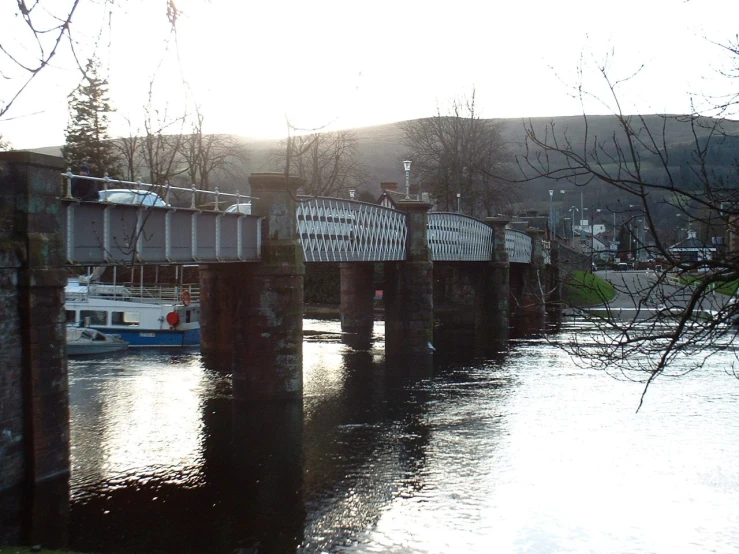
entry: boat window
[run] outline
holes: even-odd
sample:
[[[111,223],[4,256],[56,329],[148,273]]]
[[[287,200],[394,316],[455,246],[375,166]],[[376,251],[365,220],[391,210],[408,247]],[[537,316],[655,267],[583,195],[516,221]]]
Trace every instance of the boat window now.
[[[111,325],[117,325],[136,326],[140,325],[140,312],[111,312]]]
[[[191,310],[186,310],[185,315],[185,321],[186,323],[190,323],[191,321]]]
[[[65,313],[66,319],[66,323],[75,323],[77,322],[76,315],[76,311],[72,310],[66,310]]]
[[[86,325],[106,325],[107,321],[107,311],[80,310],[80,315],[81,321],[84,321]]]

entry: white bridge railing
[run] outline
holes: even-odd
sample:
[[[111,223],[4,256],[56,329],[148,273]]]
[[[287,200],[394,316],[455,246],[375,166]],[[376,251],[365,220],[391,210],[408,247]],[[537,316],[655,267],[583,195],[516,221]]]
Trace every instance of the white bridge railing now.
[[[523,232],[506,228],[505,235],[505,249],[508,255],[508,261],[512,263],[531,263],[532,255],[532,240],[530,236]]]
[[[442,212],[430,212],[428,216],[428,242],[433,260],[444,261],[491,261],[494,248],[494,232],[492,228],[481,221],[461,214]]]
[[[406,242],[407,232],[406,217],[404,213],[375,204],[324,197],[300,197],[296,211],[298,234],[301,241],[306,262],[347,261],[379,261],[404,260],[406,256]]]

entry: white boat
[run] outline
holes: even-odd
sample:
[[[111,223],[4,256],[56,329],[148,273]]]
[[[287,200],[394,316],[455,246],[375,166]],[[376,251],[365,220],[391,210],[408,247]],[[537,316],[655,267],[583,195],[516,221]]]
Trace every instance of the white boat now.
[[[66,334],[67,348],[67,356],[87,355],[102,354],[116,352],[128,348],[128,342],[124,341],[117,335],[109,335],[91,328],[68,326]]]
[[[117,334],[132,347],[200,346],[200,308],[198,287],[193,285],[172,285],[138,286],[111,284],[89,283],[83,278],[69,281],[65,290],[65,307],[67,324],[95,329],[104,333]]]

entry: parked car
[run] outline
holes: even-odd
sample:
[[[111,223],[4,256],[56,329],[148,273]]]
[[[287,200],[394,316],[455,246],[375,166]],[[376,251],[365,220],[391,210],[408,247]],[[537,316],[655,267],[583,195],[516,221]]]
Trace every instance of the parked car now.
[[[153,192],[149,191],[129,189],[110,189],[99,191],[99,200],[102,202],[107,202],[121,204],[165,207],[168,205],[160,196]]]
[[[234,204],[228,207],[225,211],[225,213],[240,213],[248,215],[251,215],[251,203],[240,203],[238,204]]]

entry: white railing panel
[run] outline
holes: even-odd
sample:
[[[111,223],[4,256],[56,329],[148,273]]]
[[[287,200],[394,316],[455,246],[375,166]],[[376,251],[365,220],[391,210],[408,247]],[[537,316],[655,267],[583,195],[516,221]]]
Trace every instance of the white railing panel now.
[[[509,229],[505,229],[505,249],[507,253],[509,262],[514,263],[531,263],[532,253],[532,244],[531,237],[525,233],[520,231]]]
[[[442,212],[432,212],[428,214],[427,234],[432,260],[443,261],[491,261],[494,248],[494,230],[483,222],[462,214]]]
[[[406,256],[406,244],[407,232],[406,217],[405,213],[374,204],[333,198],[317,197],[299,197],[296,213],[298,233],[301,242],[306,262],[381,261],[404,260]]]

